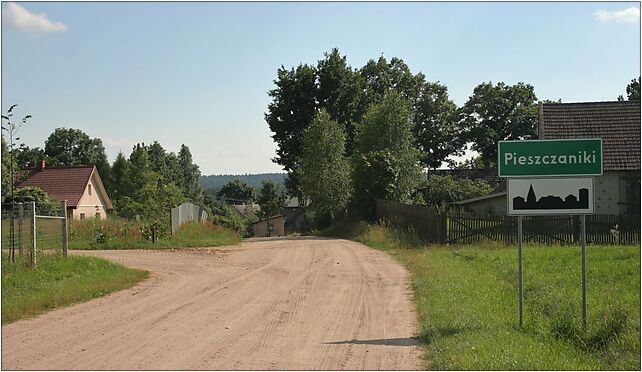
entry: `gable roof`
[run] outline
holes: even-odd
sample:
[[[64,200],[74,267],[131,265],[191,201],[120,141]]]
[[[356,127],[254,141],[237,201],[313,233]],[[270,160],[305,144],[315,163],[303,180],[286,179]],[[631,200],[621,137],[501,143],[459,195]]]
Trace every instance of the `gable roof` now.
[[[603,138],[603,157],[604,171],[615,170],[640,170],[641,112],[640,101],[614,101],[610,102],[560,103],[544,103],[540,105],[539,122],[539,139],[590,138]]]
[[[40,188],[52,196],[59,201],[67,200],[67,207],[77,207],[82,196],[91,177],[95,174],[98,184],[94,184],[95,189],[102,194],[107,209],[112,209],[112,205],[101,181],[98,173],[94,165],[79,166],[46,167],[41,170],[37,168],[24,169],[26,179],[17,185],[18,188],[33,186]]]
[[[472,203],[479,201],[491,199],[499,197],[504,197],[507,195],[507,191],[503,191],[499,192],[493,193],[487,195],[476,197],[458,201],[452,202],[449,204],[456,205],[464,205]]]
[[[256,215],[260,210],[260,206],[257,204],[240,205],[234,204],[236,205],[231,205],[231,206],[241,217],[248,218]]]

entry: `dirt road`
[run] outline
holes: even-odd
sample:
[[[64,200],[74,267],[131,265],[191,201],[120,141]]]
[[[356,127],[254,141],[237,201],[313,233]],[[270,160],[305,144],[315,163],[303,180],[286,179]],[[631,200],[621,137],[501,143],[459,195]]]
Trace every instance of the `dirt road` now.
[[[247,242],[234,247],[154,251],[77,251],[72,253],[103,257],[127,266],[150,270],[150,278],[135,287],[81,304],[50,312],[34,319],[19,321],[2,327],[2,369],[111,369],[193,370],[230,369],[252,370],[279,369],[357,369],[417,369],[421,367],[416,337],[416,318],[407,272],[389,256],[356,243],[344,240],[313,238]]]

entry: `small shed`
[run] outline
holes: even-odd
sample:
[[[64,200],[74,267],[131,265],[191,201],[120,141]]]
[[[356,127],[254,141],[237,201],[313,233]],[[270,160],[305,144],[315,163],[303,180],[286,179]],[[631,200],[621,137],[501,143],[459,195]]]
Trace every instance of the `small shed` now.
[[[281,214],[267,219],[260,220],[253,224],[253,231],[255,237],[265,237],[284,236],[284,218]]]
[[[309,227],[309,222],[306,216],[306,211],[304,207],[297,197],[292,197],[288,202],[285,207],[281,211],[284,217],[285,230],[289,233],[306,231]],[[309,204],[306,199],[306,205],[310,205]]]
[[[232,204],[231,207],[237,212],[240,217],[245,218],[252,219],[256,218],[256,216],[260,211],[260,206],[257,204]]]

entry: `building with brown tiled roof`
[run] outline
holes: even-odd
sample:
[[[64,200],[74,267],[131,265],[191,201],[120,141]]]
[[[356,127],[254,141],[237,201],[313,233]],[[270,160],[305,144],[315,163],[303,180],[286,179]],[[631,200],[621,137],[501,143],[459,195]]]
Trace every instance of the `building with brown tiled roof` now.
[[[608,102],[560,103],[539,103],[539,139],[603,138],[603,176],[594,177],[595,214],[624,215],[628,214],[639,215],[641,202],[640,195],[641,115],[640,101],[614,101]],[[470,211],[480,214],[493,214],[502,215],[506,213],[506,193],[501,184],[494,192],[487,196],[451,203],[461,210]]]
[[[640,101],[614,101],[610,102],[560,103],[539,103],[539,139],[603,138],[603,175],[595,178],[595,214],[640,214],[641,113]]]
[[[75,219],[96,218],[105,219],[107,211],[113,209],[110,199],[105,189],[97,169],[94,165],[76,166],[47,167],[44,161],[40,161],[37,167],[23,170],[22,181],[15,187],[19,188],[33,186],[40,188],[59,201],[67,200],[67,213],[69,217]]]

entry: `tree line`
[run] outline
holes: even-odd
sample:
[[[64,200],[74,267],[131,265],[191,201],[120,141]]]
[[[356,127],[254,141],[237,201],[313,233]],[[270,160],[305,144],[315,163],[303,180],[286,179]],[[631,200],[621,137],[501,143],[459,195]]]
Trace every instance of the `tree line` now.
[[[459,107],[449,98],[447,87],[439,82],[430,82],[422,72],[413,73],[402,59],[394,57],[388,61],[384,56],[370,60],[360,68],[351,67],[335,47],[314,65],[303,63],[291,68],[279,67],[274,88],[268,92],[270,99],[265,117],[277,147],[274,162],[281,165],[288,174],[285,184],[290,194],[311,199],[311,207],[317,215],[331,218],[349,204],[366,216],[372,215],[375,197],[405,202],[420,198],[415,191],[422,181],[423,168],[437,168],[444,162],[454,167],[486,167],[496,165],[498,140],[530,139],[537,137],[538,99],[532,85],[521,82],[514,84],[483,82],[477,86],[463,106]],[[479,153],[479,157],[457,165],[448,157],[463,154],[468,146]],[[628,100],[639,99],[639,78],[627,86]]]
[[[236,180],[241,182],[257,191],[261,188],[262,181],[270,179],[282,186],[284,178],[286,177],[286,173],[263,173],[259,174],[219,175],[211,175],[201,176],[200,182],[207,194],[214,197],[228,183]]]
[[[199,181],[201,175],[198,165],[194,164],[189,147],[183,144],[177,153],[166,151],[157,140],[150,145],[139,143],[134,146],[128,157],[120,151],[113,164],[109,164],[102,141],[98,138],[91,138],[81,130],[70,128],[57,128],[47,139],[43,148],[38,147],[30,148],[23,144],[15,148],[13,155],[14,169],[23,169],[37,166],[41,159],[49,166],[95,165],[118,215],[129,218],[136,216],[152,219],[166,216],[171,208],[185,201],[205,206],[207,200]],[[10,184],[8,169],[12,160],[7,144],[3,136],[2,141],[2,195],[6,197],[10,187],[3,187]],[[17,178],[14,183],[22,181]]]

